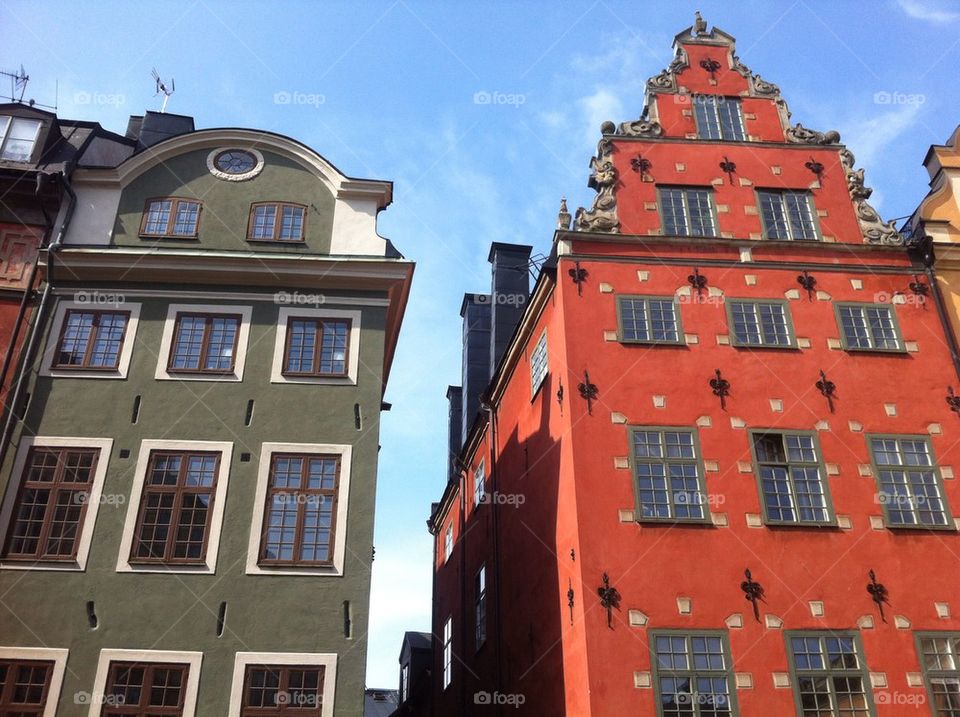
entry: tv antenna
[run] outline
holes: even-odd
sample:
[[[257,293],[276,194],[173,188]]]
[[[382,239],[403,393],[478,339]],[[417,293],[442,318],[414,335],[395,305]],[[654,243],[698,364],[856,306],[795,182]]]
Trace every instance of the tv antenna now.
[[[12,72],[8,71],[0,71],[0,75],[10,78],[11,88],[8,98],[12,101],[17,102],[22,102],[25,91],[29,78],[21,64],[19,71]]]
[[[175,81],[172,76],[169,89],[162,80],[159,74],[154,67],[151,74],[156,84],[156,91],[155,96],[162,93],[164,97],[160,112],[164,114],[170,96],[175,92]]]

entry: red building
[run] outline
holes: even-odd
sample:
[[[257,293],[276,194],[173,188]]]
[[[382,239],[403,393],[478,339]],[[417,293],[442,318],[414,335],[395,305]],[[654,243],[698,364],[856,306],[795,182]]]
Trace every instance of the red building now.
[[[863,174],[837,134],[794,126],[779,90],[739,62],[732,37],[698,22],[678,35],[670,67],[649,80],[646,106],[639,121],[605,124],[589,184],[598,192],[594,206],[571,217],[563,206],[551,256],[543,267],[503,353],[489,349],[489,384],[479,403],[464,388],[462,412],[452,411],[451,437],[468,428],[447,486],[430,519],[435,548],[432,715],[771,715],[836,716],[960,715],[960,543],[957,533],[960,403],[938,298],[898,232],[868,205]],[[502,328],[493,313],[512,302],[498,293],[494,261],[494,294],[464,303],[465,371],[482,363],[483,337]]]

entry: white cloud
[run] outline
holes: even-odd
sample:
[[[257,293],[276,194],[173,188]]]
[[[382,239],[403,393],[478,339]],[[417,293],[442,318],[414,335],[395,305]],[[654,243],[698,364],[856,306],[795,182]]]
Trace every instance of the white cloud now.
[[[852,118],[844,124],[853,128],[844,132],[844,143],[856,156],[858,165],[869,169],[875,162],[879,163],[882,156],[892,142],[918,122],[921,108],[920,104],[904,104],[886,113],[865,118]]]
[[[896,0],[899,7],[910,17],[916,19],[939,24],[946,24],[960,20],[960,13],[952,10],[945,9],[944,5],[931,0]]]
[[[578,105],[581,109],[586,141],[588,145],[596,141],[600,135],[600,126],[602,122],[609,120],[618,123],[623,120],[623,106],[621,100],[614,90],[606,87],[600,87],[592,94],[578,100]]]

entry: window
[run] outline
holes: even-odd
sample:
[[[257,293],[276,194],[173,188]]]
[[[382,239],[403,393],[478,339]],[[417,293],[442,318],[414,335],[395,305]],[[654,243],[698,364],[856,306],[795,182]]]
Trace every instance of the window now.
[[[58,448],[35,447],[30,450],[21,479],[3,555],[6,560],[26,560],[75,561],[87,505],[93,483],[99,451],[92,448]]]
[[[319,319],[290,317],[287,326],[287,338],[283,372],[287,375],[314,376],[345,376],[347,372],[350,329],[350,321],[343,319]]]
[[[811,198],[808,193],[800,191],[785,191],[761,190],[757,193],[760,206],[761,219],[766,238],[784,240],[800,240],[815,241],[820,239],[813,215]]]
[[[630,296],[617,298],[618,315],[620,327],[620,340],[624,342],[649,343],[680,343],[681,335],[680,319],[675,300],[671,297],[637,297]]]
[[[7,717],[55,717],[69,650],[63,649],[14,647],[0,647],[0,715]]]
[[[339,455],[289,454],[279,453],[272,456],[260,559],[261,564],[326,565],[332,564],[337,508],[337,486],[340,469]]]
[[[229,374],[233,372],[238,342],[239,327],[243,318],[239,315],[226,315],[177,313],[172,349],[170,353],[168,367],[169,372],[193,372]]]
[[[303,242],[304,237],[305,207],[301,205],[284,203],[263,203],[252,205],[248,233],[248,240],[255,241]]]
[[[246,574],[275,575],[342,575],[346,548],[346,532],[352,449],[350,445],[336,444],[262,443],[260,450],[260,460],[248,548]]]
[[[858,635],[851,633],[830,632],[816,633],[786,632],[786,637],[793,676],[794,693],[799,715],[803,717],[869,717],[873,715],[872,693],[867,687],[867,671],[862,661]]]
[[[917,633],[917,644],[926,685],[935,717],[960,717],[960,633]]]
[[[332,717],[335,695],[337,655],[325,653],[270,653],[238,652],[235,657],[229,707],[227,717],[322,717]]]
[[[50,661],[28,660],[0,659],[0,715],[18,716],[43,715],[51,694],[50,688],[54,670],[54,663]],[[57,696],[53,695],[51,702],[56,702]]]
[[[474,500],[475,506],[481,505],[485,499],[485,467],[484,462],[482,459],[474,472]]]
[[[878,500],[883,505],[888,524],[893,527],[948,527],[948,511],[929,442],[924,436],[870,436],[868,440],[879,491]]]
[[[815,435],[808,433],[794,433],[752,432],[751,436],[765,518],[768,523],[828,523],[832,519],[823,479],[818,448]]]
[[[276,383],[357,384],[361,343],[361,310],[309,309],[294,307],[280,308],[271,373],[271,382]]]
[[[204,563],[220,457],[219,453],[208,452],[197,453],[153,451],[150,456],[150,462],[142,495],[130,563],[199,564]]]
[[[166,715],[180,716],[184,714],[185,692],[189,666],[184,664],[135,663],[114,661],[110,663],[104,698],[104,706],[101,712],[102,717],[124,716],[128,715],[140,717],[160,717]]]
[[[453,550],[453,526],[452,522],[447,527],[444,536],[444,563],[451,557]]]
[[[64,318],[62,329],[55,355],[54,367],[60,369],[66,368],[115,370],[118,366],[129,314],[129,312],[68,310]]]
[[[894,311],[891,306],[867,304],[835,304],[844,349],[850,350],[902,351],[903,347],[900,338],[900,334]]]
[[[728,303],[729,319],[733,343],[738,346],[763,347],[792,347],[794,344],[788,308],[784,302],[774,301],[761,301],[731,300]]]
[[[244,683],[243,706],[240,717],[280,717],[288,715],[297,715],[303,717],[319,717],[322,713],[325,670],[322,666],[247,665]]]
[[[682,716],[707,716],[734,715],[738,714],[735,691],[732,687],[732,666],[725,634],[717,632],[684,633],[669,631],[652,631],[653,666],[660,713],[665,717]]]
[[[410,667],[409,663],[404,663],[401,668],[401,680],[400,687],[399,704],[402,704],[406,702],[409,696],[409,687]]]
[[[215,571],[233,446],[231,442],[144,440],[141,444],[128,506],[116,569],[120,572],[164,572],[211,573]]]
[[[197,200],[170,197],[147,200],[143,215],[140,234],[144,236],[155,236],[185,238],[195,238],[197,234],[201,203]]]
[[[678,188],[661,187],[659,191],[659,204],[661,211],[662,234],[670,236],[716,236],[716,230],[710,189]]]
[[[548,372],[548,359],[547,338],[546,331],[544,330],[530,355],[530,365],[532,389],[532,393],[536,395]]]
[[[443,633],[443,689],[447,688],[452,683],[452,618],[450,616],[444,624]]]
[[[31,159],[42,124],[39,120],[18,117],[0,116],[0,160],[19,162],[27,162]]]
[[[706,517],[706,499],[700,477],[701,473],[696,438],[692,430],[680,428],[644,427],[631,429],[632,450],[638,520],[701,521]]]
[[[481,566],[475,577],[474,591],[475,595],[475,645],[478,650],[484,644],[486,637],[486,575],[485,566]]]
[[[698,137],[702,139],[718,139],[734,141],[741,141],[745,140],[745,135],[740,102],[735,98],[713,95],[695,95],[693,99],[695,119]]]

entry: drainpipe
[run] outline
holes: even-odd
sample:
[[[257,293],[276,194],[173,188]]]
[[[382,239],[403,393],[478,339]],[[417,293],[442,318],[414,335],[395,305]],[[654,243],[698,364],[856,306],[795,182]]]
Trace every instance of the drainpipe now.
[[[6,403],[9,407],[0,442],[0,466],[3,465],[9,451],[11,437],[16,419],[16,415],[40,334],[39,330],[44,320],[52,289],[55,253],[61,248],[63,239],[74,212],[77,201],[77,196],[61,172],[55,176],[69,199],[56,239],[46,248],[47,260],[47,269],[43,293],[27,335],[26,345],[15,381],[12,396]],[[9,368],[9,361],[5,361],[4,371]]]
[[[434,514],[427,521],[428,532],[433,536],[433,550],[431,608],[431,663],[429,679],[430,690],[428,695],[429,705],[429,716],[433,717],[434,713],[435,694],[437,683],[436,677],[437,673],[436,667],[438,663],[437,640],[437,629],[438,625],[437,618],[437,578],[438,542],[439,529],[434,520]]]
[[[500,503],[496,499],[498,484],[498,424],[497,413],[491,404],[487,400],[481,399],[481,408],[489,414],[491,428],[490,471],[492,478],[490,487],[493,498],[490,502],[492,521],[493,545],[494,601],[496,608],[496,637],[495,644],[496,682],[496,692],[500,695],[503,691],[502,644],[503,640],[501,598],[500,561],[499,509]],[[496,714],[500,716],[503,712],[503,705],[498,702],[496,706]]]

